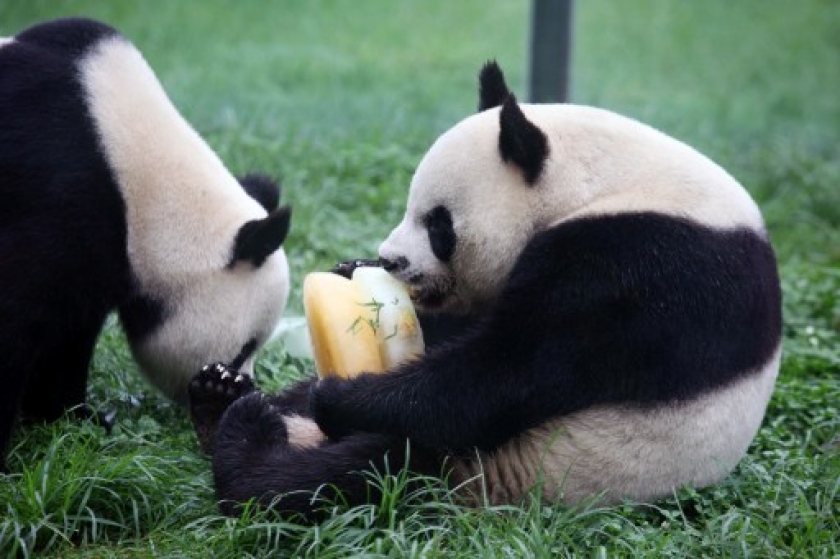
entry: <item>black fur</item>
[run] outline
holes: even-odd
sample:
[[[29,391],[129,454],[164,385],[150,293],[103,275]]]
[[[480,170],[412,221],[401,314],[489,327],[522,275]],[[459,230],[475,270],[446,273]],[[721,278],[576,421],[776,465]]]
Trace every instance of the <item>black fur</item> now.
[[[107,38],[120,35],[115,29],[100,22],[82,18],[65,18],[47,22],[28,28],[15,36],[15,40],[30,47],[41,50],[41,55],[51,54],[58,57],[56,63],[68,57],[75,59],[82,56],[92,46]]]
[[[432,350],[440,345],[456,343],[477,327],[476,316],[445,313],[424,313],[418,312],[418,317],[423,335],[424,346],[428,350]]]
[[[84,403],[87,371],[96,338],[108,312],[124,300],[131,286],[125,243],[124,206],[111,171],[102,157],[77,76],[76,58],[94,43],[115,33],[110,27],[84,20],[61,20],[27,30],[0,50],[0,233],[0,344],[2,351],[0,405],[0,469],[3,465],[12,427],[19,410],[32,418],[50,420],[61,416],[67,409]]]
[[[489,61],[482,68],[479,75],[479,100],[478,111],[481,112],[490,108],[499,106],[511,95],[507,85],[502,71],[495,61]]]
[[[457,238],[453,228],[453,223],[451,214],[445,206],[435,206],[424,218],[424,226],[426,227],[432,251],[436,258],[443,262],[448,262],[453,254],[456,246]]]
[[[250,173],[238,179],[244,190],[254,199],[258,202],[270,213],[278,207],[281,196],[281,190],[279,185],[271,178],[265,175],[254,173]]]
[[[509,95],[505,101],[500,112],[500,125],[499,148],[500,154],[504,162],[511,162],[520,168],[527,183],[531,185],[535,184],[541,174],[549,153],[548,141],[544,133],[535,125],[528,120],[517,103],[515,96]]]
[[[283,206],[274,211],[264,219],[247,222],[241,227],[235,239],[232,258],[228,266],[232,267],[239,261],[250,261],[254,266],[258,267],[262,265],[264,261],[280,247],[288,234],[290,227],[291,211],[288,206]]]
[[[383,258],[381,260],[381,265],[387,272],[392,273],[397,273],[407,268],[409,264],[409,262],[406,258],[401,256],[394,260],[390,260]]]
[[[546,420],[603,403],[646,407],[691,399],[733,381],[769,361],[779,342],[781,330],[780,291],[774,255],[766,239],[747,229],[715,230],[681,219],[649,212],[572,220],[537,235],[524,250],[491,316],[461,332],[458,339],[431,350],[423,357],[385,375],[363,375],[352,380],[327,379],[312,387],[311,411],[321,429],[334,441],[314,451],[288,452],[282,442],[261,447],[246,436],[253,428],[246,410],[230,411],[221,425],[218,451],[225,447],[225,461],[214,461],[220,497],[240,502],[332,481],[356,497],[362,494],[357,483],[340,475],[370,459],[378,459],[388,443],[409,438],[412,448],[421,450],[427,472],[439,468],[444,454],[466,455],[475,448],[491,450]],[[286,501],[287,506],[304,513],[311,509],[308,500]],[[370,446],[352,444],[373,434],[387,437]]]
[[[135,290],[132,294],[119,308],[120,320],[128,338],[135,341],[141,341],[153,334],[166,319],[167,313],[164,302]]]
[[[238,354],[233,359],[230,363],[231,367],[236,369],[241,368],[243,364],[247,361],[258,348],[258,341],[254,338],[250,338],[243,346]]]

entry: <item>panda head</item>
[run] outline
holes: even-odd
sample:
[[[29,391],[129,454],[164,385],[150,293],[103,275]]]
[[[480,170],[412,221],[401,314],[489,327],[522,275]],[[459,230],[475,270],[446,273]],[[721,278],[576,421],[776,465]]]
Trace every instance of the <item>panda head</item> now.
[[[187,383],[204,364],[223,361],[241,372],[252,374],[256,353],[273,332],[287,302],[289,291],[289,268],[282,245],[290,228],[290,209],[285,206],[277,208],[279,191],[265,177],[249,176],[240,181],[246,192],[271,212],[266,217],[244,221],[225,239],[213,243],[217,248],[207,253],[207,261],[191,275],[136,296],[119,312],[135,358],[146,377],[163,393],[179,402],[185,402]]]
[[[479,113],[465,119],[438,139],[421,161],[412,180],[404,218],[379,248],[380,258],[388,271],[411,286],[417,306],[424,311],[478,313],[494,302],[519,254],[542,224],[539,191],[549,153],[548,137],[527,118],[506,85],[501,71],[494,61],[484,65],[479,77]]]

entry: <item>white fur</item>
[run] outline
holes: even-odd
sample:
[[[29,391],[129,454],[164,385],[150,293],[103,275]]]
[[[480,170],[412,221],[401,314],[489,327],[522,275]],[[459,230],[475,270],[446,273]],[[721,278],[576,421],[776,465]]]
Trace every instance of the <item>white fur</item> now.
[[[0,37],[0,48],[6,46],[14,41],[14,40],[15,39],[11,38]]]
[[[133,346],[136,358],[150,379],[167,394],[177,394],[200,365],[217,360],[230,362],[251,337],[262,343],[272,331],[285,305],[289,289],[287,260],[281,248],[256,269],[249,263],[240,263],[231,270],[225,268],[231,257],[234,237],[245,222],[266,217],[265,209],[248,196],[212,150],[178,113],[140,53],[127,41],[115,37],[101,42],[81,63],[82,79],[101,142],[126,204],[127,250],[133,273],[143,292],[167,302],[172,313],[150,338]],[[253,355],[242,370],[252,372]]]
[[[327,441],[326,437],[314,421],[314,420],[294,414],[295,415],[282,416],[288,432],[288,441],[290,445],[299,449],[318,447]]]
[[[513,502],[538,485],[544,498],[572,503],[594,496],[602,495],[602,502],[614,502],[624,498],[647,501],[663,497],[684,486],[704,487],[718,482],[732,471],[745,454],[760,425],[778,373],[780,354],[778,350],[773,359],[757,373],[693,401],[646,410],[622,406],[603,406],[586,410],[547,423],[506,444],[492,455],[480,455],[474,463],[455,462],[455,482],[461,482],[475,500],[485,498],[496,504]]]
[[[715,163],[692,148],[637,121],[601,109],[572,105],[522,105],[522,111],[548,136],[550,153],[543,174],[535,186],[525,186],[519,169],[502,161],[498,152],[499,108],[470,116],[441,136],[419,164],[412,181],[404,219],[380,247],[380,257],[392,259],[405,255],[412,266],[399,275],[404,282],[421,273],[428,282],[455,285],[447,308],[479,312],[495,300],[521,250],[536,233],[565,220],[583,216],[646,210],[689,218],[714,227],[746,226],[762,232],[763,224],[758,208],[741,185]],[[443,265],[433,256],[422,221],[424,215],[439,203],[450,208],[459,245],[451,264]]]

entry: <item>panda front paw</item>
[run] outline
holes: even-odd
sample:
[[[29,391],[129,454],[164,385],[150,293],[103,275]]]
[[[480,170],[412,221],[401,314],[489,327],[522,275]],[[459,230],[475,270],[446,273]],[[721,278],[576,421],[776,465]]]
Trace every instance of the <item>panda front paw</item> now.
[[[191,379],[188,388],[190,414],[200,445],[205,452],[212,455],[217,429],[222,416],[231,404],[246,395],[254,392],[255,388],[250,376],[242,374],[222,363],[214,363],[204,367]]]

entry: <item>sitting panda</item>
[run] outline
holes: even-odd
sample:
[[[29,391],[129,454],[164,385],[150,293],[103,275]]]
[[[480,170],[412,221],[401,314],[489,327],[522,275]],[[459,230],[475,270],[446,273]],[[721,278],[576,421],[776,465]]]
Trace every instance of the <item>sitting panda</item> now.
[[[137,362],[155,386],[174,399],[186,402],[186,387],[194,371],[211,359],[234,361],[243,371],[250,371],[255,352],[272,331],[286,303],[289,286],[288,264],[281,246],[289,230],[290,209],[279,207],[279,189],[260,174],[246,177],[240,185],[205,142],[178,113],[140,53],[112,28],[92,20],[64,19],[37,25],[0,42],[0,361],[0,468],[5,458],[12,428],[19,413],[36,419],[53,420],[71,408],[85,410],[86,375],[97,336],[109,312],[117,309]]]
[[[496,63],[487,63],[480,75],[480,110],[441,136],[421,161],[412,180],[404,219],[380,246],[381,265],[411,287],[419,310],[469,315],[472,326],[417,359],[385,374],[304,382],[277,396],[261,395],[246,378],[220,365],[200,372],[190,386],[194,418],[212,440],[214,481],[224,512],[235,513],[237,504],[253,499],[287,513],[315,514],[312,492],[334,496],[338,490],[351,505],[376,497],[360,472],[403,467],[425,474],[445,473],[450,484],[480,502],[515,503],[534,489],[546,499],[575,503],[593,496],[607,503],[626,499],[648,501],[667,496],[681,486],[703,487],[721,480],[735,468],[759,428],[779,369],[781,333],[780,289],[775,258],[758,209],[745,190],[723,169],[688,146],[638,122],[604,110],[582,106],[518,104]]]

